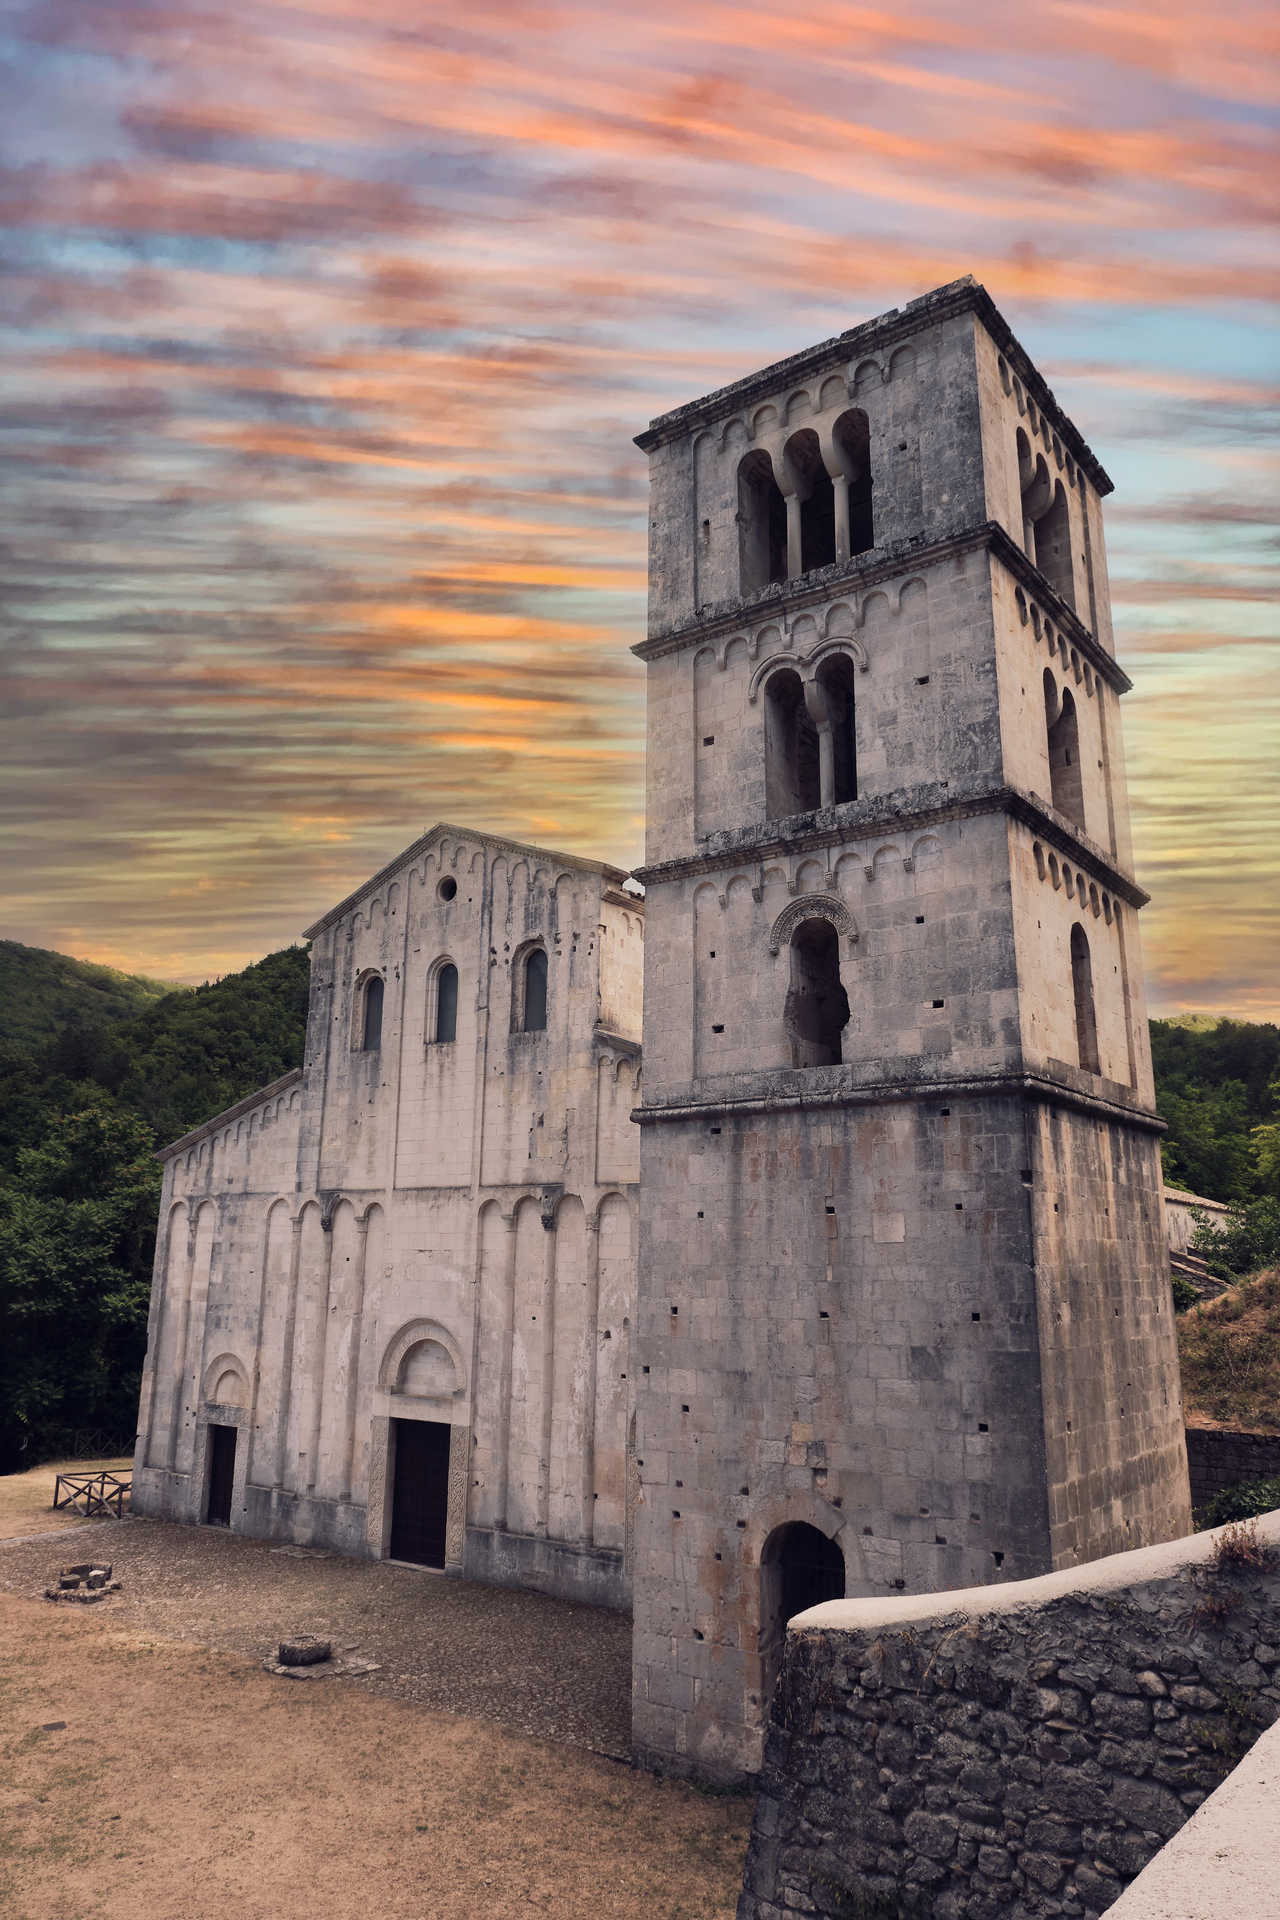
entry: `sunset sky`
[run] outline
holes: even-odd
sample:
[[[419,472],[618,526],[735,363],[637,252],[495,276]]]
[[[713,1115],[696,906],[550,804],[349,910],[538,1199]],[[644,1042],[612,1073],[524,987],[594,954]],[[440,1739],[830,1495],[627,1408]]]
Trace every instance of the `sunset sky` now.
[[[433,0],[0,0],[0,306],[4,319],[0,599],[6,726],[2,779],[7,936],[171,979],[202,980],[276,948],[438,818],[633,864],[641,856],[643,677],[628,649],[644,626],[645,461],[630,442],[652,415],[969,271],[984,282],[1116,481],[1107,530],[1120,657],[1136,683],[1125,710],[1152,1009],[1280,1018],[1280,650],[1275,639],[1277,11],[1266,4],[1062,4],[732,5],[433,4]]]

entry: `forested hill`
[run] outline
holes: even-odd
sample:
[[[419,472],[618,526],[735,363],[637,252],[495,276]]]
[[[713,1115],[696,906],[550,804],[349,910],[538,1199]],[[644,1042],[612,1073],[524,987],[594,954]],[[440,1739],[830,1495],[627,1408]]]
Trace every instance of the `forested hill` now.
[[[1168,1182],[1212,1199],[1243,1202],[1280,1195],[1276,1177],[1276,1129],[1280,1119],[1280,1025],[1194,1019],[1150,1022],[1158,1110],[1170,1125],[1164,1148],[1165,1171]]]
[[[37,1459],[129,1440],[134,1423],[145,1334],[161,1173],[154,1150],[302,1062],[308,988],[306,949],[287,948],[234,975],[195,989],[169,989],[96,970],[142,992],[131,1010],[114,994],[96,998],[85,963],[9,945],[22,984],[15,1014],[0,1000],[0,1474]]]
[[[25,946],[13,941],[0,939],[0,1019],[5,1043],[26,1050],[56,1039],[68,1023],[78,1018],[103,1024],[130,1017],[175,990],[171,985],[139,975],[130,975],[96,963],[75,959],[57,952]]]

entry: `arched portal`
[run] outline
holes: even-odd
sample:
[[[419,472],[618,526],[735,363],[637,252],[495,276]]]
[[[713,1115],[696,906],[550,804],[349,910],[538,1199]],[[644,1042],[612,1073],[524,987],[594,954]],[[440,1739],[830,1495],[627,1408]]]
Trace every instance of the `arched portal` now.
[[[761,1556],[761,1582],[759,1644],[762,1669],[762,1701],[767,1705],[780,1669],[787,1621],[795,1615],[830,1600],[845,1597],[845,1560],[838,1543],[807,1522],[789,1522],[778,1527],[767,1538]]]

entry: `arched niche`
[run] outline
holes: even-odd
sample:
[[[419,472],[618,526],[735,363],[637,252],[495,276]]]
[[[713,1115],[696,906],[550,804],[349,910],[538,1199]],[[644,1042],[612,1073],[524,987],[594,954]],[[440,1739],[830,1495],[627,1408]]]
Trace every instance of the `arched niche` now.
[[[466,1371],[460,1346],[446,1328],[432,1320],[419,1318],[402,1327],[386,1348],[379,1371],[379,1386],[384,1392],[413,1399],[453,1399],[460,1395],[465,1387]]]
[[[247,1371],[238,1357],[230,1353],[222,1353],[208,1364],[203,1377],[201,1398],[205,1402],[223,1406],[242,1408],[249,1404],[249,1379]]]

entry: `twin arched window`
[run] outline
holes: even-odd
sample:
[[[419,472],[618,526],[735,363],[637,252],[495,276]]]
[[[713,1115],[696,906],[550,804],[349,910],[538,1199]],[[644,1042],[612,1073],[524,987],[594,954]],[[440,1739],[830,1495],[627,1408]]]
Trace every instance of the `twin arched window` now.
[[[861,409],[849,409],[835,421],[825,447],[814,427],[801,427],[784,443],[778,464],[763,446],[745,454],[737,469],[740,589],[744,597],[753,596],[771,584],[843,561],[874,546],[868,421]]]
[[[767,818],[776,819],[850,801],[857,797],[854,666],[847,654],[834,653],[822,661],[812,682],[806,686],[792,668],[783,668],[768,677],[764,695]]]
[[[1060,698],[1053,674],[1046,668],[1043,675],[1043,684],[1052,805],[1082,829],[1085,825],[1078,717],[1074,696],[1069,688],[1063,687]]]
[[[1044,455],[1034,455],[1025,431],[1017,430],[1017,450],[1021,499],[1023,545],[1027,554],[1063,600],[1075,610],[1074,573],[1072,559],[1069,503],[1062,481],[1052,481]]]

